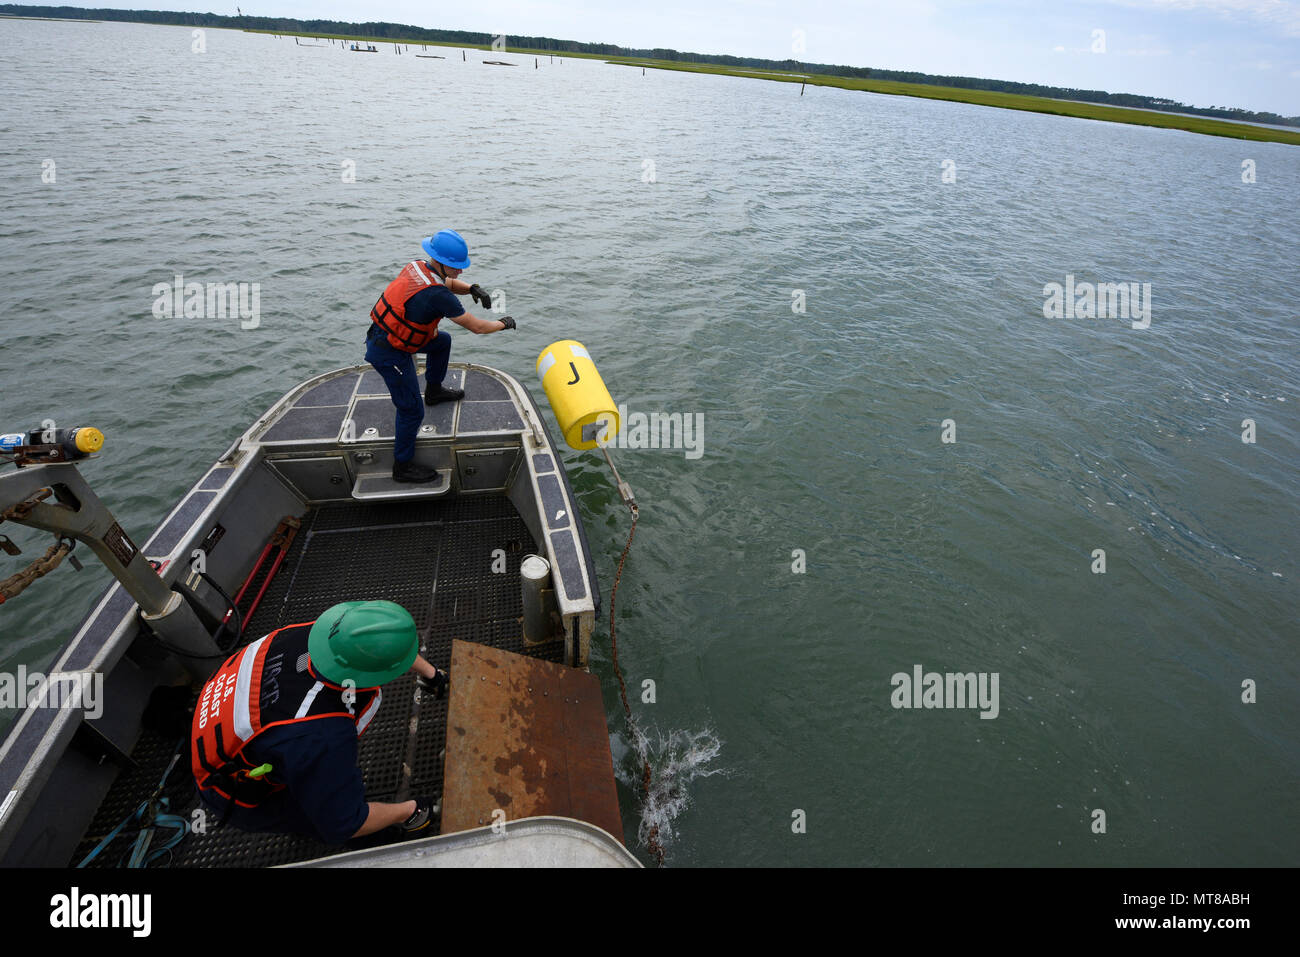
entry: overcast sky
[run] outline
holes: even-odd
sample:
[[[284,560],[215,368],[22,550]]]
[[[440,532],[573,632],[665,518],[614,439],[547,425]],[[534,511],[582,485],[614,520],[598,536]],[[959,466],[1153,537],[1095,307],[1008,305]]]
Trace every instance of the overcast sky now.
[[[234,15],[237,2],[245,14],[354,21],[385,20],[429,27],[613,43],[630,47],[665,47],[680,50],[975,76],[1168,97],[1197,106],[1221,105],[1300,116],[1300,0],[799,0],[486,0],[434,4],[412,0],[267,0],[147,2],[86,0],[84,6],[193,10]],[[1104,31],[1104,52],[1093,52],[1097,30]],[[805,53],[793,49],[801,36]]]

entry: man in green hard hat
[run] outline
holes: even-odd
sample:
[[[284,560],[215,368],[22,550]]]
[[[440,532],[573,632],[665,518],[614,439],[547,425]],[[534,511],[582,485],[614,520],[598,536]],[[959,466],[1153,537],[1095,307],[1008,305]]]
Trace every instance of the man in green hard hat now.
[[[250,644],[228,659],[203,687],[192,724],[192,766],[202,801],[238,828],[253,831],[287,831],[309,835],[328,844],[338,844],[394,826],[406,832],[418,832],[431,824],[432,803],[424,798],[397,803],[366,802],[356,742],[381,707],[380,686],[411,670],[422,690],[441,697],[449,678],[418,655],[419,640],[414,620],[402,606],[389,601],[356,601],[335,604],[313,622],[285,626]]]

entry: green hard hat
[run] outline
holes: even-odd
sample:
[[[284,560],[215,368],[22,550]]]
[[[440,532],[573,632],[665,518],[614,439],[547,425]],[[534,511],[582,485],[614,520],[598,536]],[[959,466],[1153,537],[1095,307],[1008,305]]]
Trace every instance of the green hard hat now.
[[[311,627],[308,640],[308,650],[311,662],[321,676],[333,683],[341,685],[350,679],[359,688],[377,687],[405,673],[412,665],[417,655],[419,642],[415,621],[406,609],[391,601],[375,600],[336,604],[323,613]]]

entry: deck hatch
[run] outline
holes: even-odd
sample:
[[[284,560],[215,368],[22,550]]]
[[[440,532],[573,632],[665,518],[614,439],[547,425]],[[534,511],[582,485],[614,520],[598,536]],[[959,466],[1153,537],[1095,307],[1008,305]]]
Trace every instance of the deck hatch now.
[[[458,434],[485,432],[496,432],[525,429],[524,423],[513,401],[486,401],[470,402],[462,401],[457,429]]]
[[[331,406],[333,407],[290,408],[261,438],[262,443],[332,440],[338,437],[348,406]]]
[[[356,374],[339,376],[309,390],[294,402],[294,407],[298,408],[348,405],[360,377]]]

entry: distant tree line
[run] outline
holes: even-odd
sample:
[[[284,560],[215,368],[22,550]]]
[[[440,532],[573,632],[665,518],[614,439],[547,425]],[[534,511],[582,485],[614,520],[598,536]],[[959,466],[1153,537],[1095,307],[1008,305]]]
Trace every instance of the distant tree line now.
[[[635,49],[613,45],[513,35],[508,36],[510,46],[560,53],[578,53],[788,71],[840,77],[872,79],[1008,93],[1205,116],[1249,122],[1300,127],[1300,118],[1219,106],[1195,107],[1165,98],[959,76],[932,75],[924,73],[722,55],[704,55],[661,48]],[[1,15],[121,21],[159,24],[259,30],[289,34],[326,33],[379,39],[489,46],[496,36],[488,33],[426,28],[387,22],[360,23],[249,16],[232,17],[213,14],[164,11],[98,9],[0,4]]]

